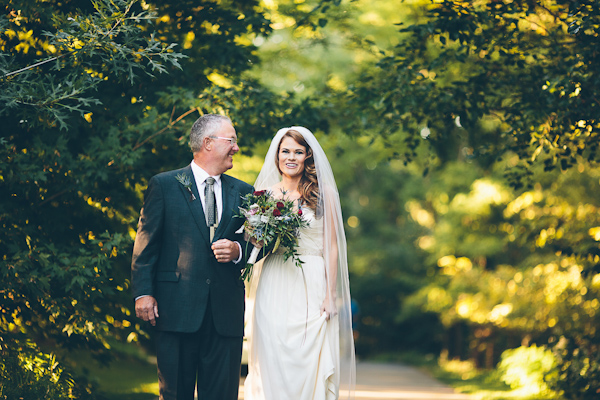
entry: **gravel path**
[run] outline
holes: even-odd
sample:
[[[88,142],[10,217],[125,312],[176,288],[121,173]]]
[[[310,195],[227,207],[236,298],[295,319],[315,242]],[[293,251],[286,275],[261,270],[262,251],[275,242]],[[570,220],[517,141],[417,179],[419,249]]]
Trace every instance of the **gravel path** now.
[[[413,367],[400,364],[394,364],[363,362],[357,362],[357,380],[355,394],[355,400],[377,400],[381,399],[390,400],[470,400],[469,395],[456,393],[453,389],[441,383],[425,373]],[[243,377],[240,383],[240,400],[244,399],[243,394]]]

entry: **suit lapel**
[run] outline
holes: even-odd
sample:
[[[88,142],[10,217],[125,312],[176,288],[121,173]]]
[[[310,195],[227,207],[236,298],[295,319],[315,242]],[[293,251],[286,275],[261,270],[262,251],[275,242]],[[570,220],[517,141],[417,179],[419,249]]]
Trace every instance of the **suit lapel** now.
[[[231,221],[233,214],[233,208],[235,204],[235,198],[236,192],[234,189],[233,185],[228,176],[222,174],[221,178],[222,190],[222,198],[223,208],[221,218],[215,234],[215,238],[219,238],[224,236],[227,227]]]
[[[190,194],[188,190],[182,184],[180,187],[188,205],[190,209],[192,215],[204,239],[208,242],[209,240],[209,232],[208,227],[206,224],[206,218],[203,209],[201,200],[199,196],[199,193],[194,176],[191,169],[191,165],[183,169],[184,174],[188,176],[192,183],[191,189],[194,196],[196,200],[190,200]]]

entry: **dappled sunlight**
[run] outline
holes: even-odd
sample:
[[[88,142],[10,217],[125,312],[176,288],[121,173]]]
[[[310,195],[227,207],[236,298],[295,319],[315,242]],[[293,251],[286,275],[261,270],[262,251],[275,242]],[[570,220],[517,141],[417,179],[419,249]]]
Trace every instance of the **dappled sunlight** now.
[[[545,346],[539,346],[533,345],[529,347],[523,346],[514,349],[510,349],[503,352],[498,368],[501,379],[513,389],[513,394],[523,396],[528,396],[551,395],[545,381],[555,366],[555,360],[551,351]]]
[[[522,210],[538,202],[542,201],[544,195],[539,191],[535,191],[533,192],[526,192],[522,194],[515,199],[507,205],[504,214],[506,218],[509,218],[515,214],[519,213]]]
[[[462,318],[470,320],[479,324],[484,324],[488,319],[488,313],[486,309],[484,296],[482,293],[470,294],[463,293],[465,294],[460,295],[456,304],[456,313]]]
[[[350,216],[347,220],[347,222],[348,226],[352,228],[356,228],[359,226],[360,222],[359,218],[355,216]]]
[[[581,267],[574,265],[570,266],[567,270],[559,270],[557,265],[553,263],[542,266],[536,266],[533,271],[535,276],[539,276],[543,273],[545,277],[545,286],[543,291],[545,296],[545,300],[547,304],[552,304],[556,303],[563,293],[569,288],[576,290],[581,289]]]
[[[493,308],[489,314],[488,318],[493,324],[501,326],[507,316],[511,313],[513,309],[513,305],[510,303],[502,303],[504,304],[499,304],[493,307]]]
[[[231,81],[226,77],[218,73],[214,72],[205,77],[209,80],[214,84],[221,87],[226,88],[231,88],[233,85]]]
[[[433,248],[435,246],[436,242],[434,237],[429,235],[425,235],[427,236],[422,236],[418,239],[417,243],[420,248],[424,250],[428,250]]]
[[[461,257],[457,258],[452,255],[442,257],[438,261],[438,266],[443,269],[443,273],[446,275],[455,275],[459,271],[470,271],[473,265],[470,259],[466,257]]]
[[[485,179],[481,179],[475,181],[472,185],[472,190],[469,194],[460,193],[455,196],[449,206],[455,210],[460,210],[469,211],[470,214],[488,214],[490,211],[490,206],[495,205],[502,204],[510,198],[510,194],[508,190],[502,188],[500,184]]]
[[[264,156],[255,155],[251,156],[247,156],[239,153],[234,156],[233,168],[226,173],[232,176],[243,181],[253,184],[257,177],[264,161]]]
[[[420,203],[416,201],[409,201],[405,203],[405,207],[410,214],[413,220],[419,224],[425,227],[429,228],[433,228],[435,224],[435,220],[432,214],[428,211],[421,207]]]
[[[371,11],[370,12],[366,12],[360,15],[359,20],[362,24],[368,25],[385,26],[386,22],[377,12]]]
[[[147,383],[141,384],[137,387],[132,390],[133,393],[149,393],[154,394],[158,396],[159,392],[159,386],[158,381],[154,383]]]
[[[478,371],[475,364],[472,360],[461,360],[455,359],[447,360],[447,354],[443,353],[440,357],[438,361],[440,367],[450,372],[457,374],[464,380],[470,379],[477,375]]]
[[[445,290],[441,288],[437,287],[433,287],[427,291],[426,295],[428,304],[430,305],[429,308],[430,311],[435,311],[439,312],[446,308],[450,307],[453,303],[453,299],[451,295]]]
[[[591,228],[588,230],[588,234],[596,241],[600,241],[600,227],[593,227],[595,228]]]

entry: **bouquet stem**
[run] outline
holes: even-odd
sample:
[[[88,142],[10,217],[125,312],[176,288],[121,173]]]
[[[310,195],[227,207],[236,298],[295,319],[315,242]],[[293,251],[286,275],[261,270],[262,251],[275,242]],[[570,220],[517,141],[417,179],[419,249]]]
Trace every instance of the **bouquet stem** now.
[[[253,265],[255,263],[258,256],[260,252],[261,248],[254,246],[248,259],[247,264],[251,264]]]
[[[241,280],[245,280],[249,279],[250,276],[251,278],[253,264],[254,265],[259,254],[261,250],[261,248],[254,246],[251,252],[247,262],[246,267],[243,271],[241,276],[240,277]]]

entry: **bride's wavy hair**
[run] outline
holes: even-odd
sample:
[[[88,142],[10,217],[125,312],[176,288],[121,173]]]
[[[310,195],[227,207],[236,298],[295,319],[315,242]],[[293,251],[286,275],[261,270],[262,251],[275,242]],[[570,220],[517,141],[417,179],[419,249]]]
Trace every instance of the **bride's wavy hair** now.
[[[301,195],[301,198],[304,204],[316,211],[320,208],[318,183],[316,169],[312,150],[304,138],[302,134],[290,128],[282,137],[279,143],[276,155],[276,165],[280,174],[283,173],[279,167],[279,153],[281,144],[284,138],[289,137],[291,138],[306,149],[307,155],[304,161],[304,168],[303,175],[300,181],[298,189]]]

